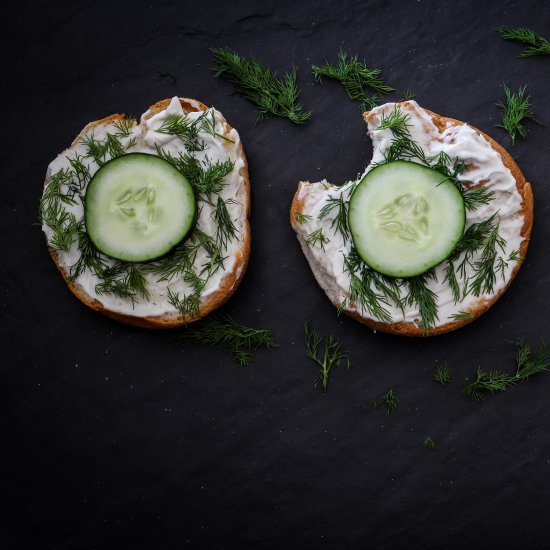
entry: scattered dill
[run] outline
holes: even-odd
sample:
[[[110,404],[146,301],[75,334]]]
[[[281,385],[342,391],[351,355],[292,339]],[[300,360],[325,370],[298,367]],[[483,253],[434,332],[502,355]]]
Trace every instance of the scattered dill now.
[[[192,325],[186,327],[180,338],[182,342],[195,345],[209,345],[230,351],[238,362],[243,366],[249,365],[253,358],[252,352],[261,347],[268,349],[276,347],[271,331],[265,328],[253,328],[239,323],[227,315],[211,315]]]
[[[259,106],[257,121],[264,120],[269,114],[289,118],[293,123],[302,124],[308,121],[311,116],[311,112],[305,112],[303,106],[298,102],[299,92],[297,85],[296,68],[279,78],[276,73],[255,58],[246,59],[226,47],[210,49],[218,63],[215,72],[215,76],[224,76],[234,83],[238,91],[247,99]]]
[[[311,220],[312,218],[312,216],[298,212],[295,215],[295,219],[297,223],[301,223],[300,224]]]
[[[424,445],[425,447],[433,450],[434,449],[436,449],[436,444],[435,442],[431,437],[427,437],[424,441]]]
[[[169,114],[160,127],[156,129],[157,132],[176,136],[183,141],[186,150],[190,153],[204,150],[204,142],[199,140],[199,133],[201,129],[202,115],[197,118],[193,119],[187,114],[182,115],[174,114]]]
[[[521,257],[520,252],[519,250],[515,250],[511,252],[508,258],[508,261],[524,262],[524,258]]]
[[[112,294],[118,297],[130,299],[133,302],[139,297],[146,299],[150,296],[147,287],[147,283],[140,265],[136,263],[123,262],[117,261],[111,266],[106,267],[98,274],[102,282],[96,285],[95,290],[98,295],[105,294]]]
[[[395,106],[393,110],[387,115],[384,113],[381,114],[380,121],[376,129],[379,130],[390,129],[395,136],[409,136],[409,130],[410,124],[408,123],[410,116]]]
[[[415,98],[417,94],[413,91],[409,89],[406,89],[403,95],[403,99],[407,101]]]
[[[342,191],[338,197],[329,196],[325,204],[319,212],[318,219],[322,219],[330,214],[332,210],[337,209],[336,214],[331,224],[331,228],[334,228],[334,233],[340,232],[344,239],[345,240],[349,239],[350,233],[348,222],[348,209],[347,204],[343,197]]]
[[[308,235],[306,241],[310,246],[314,246],[318,244],[324,251],[324,245],[331,241],[324,236],[323,232],[321,228],[319,228]]]
[[[533,30],[525,27],[513,28],[506,26],[504,26],[497,29],[498,33],[503,39],[522,43],[528,45],[518,57],[524,58],[533,56],[544,55],[550,55],[550,42],[545,38],[537,33]]]
[[[201,161],[187,153],[181,153],[176,157],[157,146],[157,153],[160,157],[169,162],[179,170],[189,181],[198,194],[209,197],[214,193],[219,195],[225,183],[224,178],[230,174],[234,167],[234,163],[229,160],[222,162],[218,160],[213,164],[207,157]]]
[[[237,230],[229,214],[226,203],[219,195],[218,197],[216,207],[213,213],[213,218],[216,223],[216,240],[219,246],[223,248],[227,248],[227,244],[235,238],[237,234]]]
[[[408,293],[403,299],[403,304],[407,306],[418,307],[420,318],[420,323],[425,331],[435,326],[438,317],[437,296],[428,286],[428,281],[435,278],[435,273],[433,270],[421,275],[406,279],[405,282],[408,286]]]
[[[494,191],[489,190],[485,187],[481,186],[476,188],[468,188],[464,187],[462,190],[462,194],[464,203],[466,209],[471,211],[476,209],[482,205],[487,205],[494,197]]]
[[[398,399],[394,390],[390,389],[388,392],[373,401],[373,407],[377,408],[382,405],[386,405],[386,410],[388,415],[392,413],[397,407],[398,403]]]
[[[446,261],[446,265],[444,269],[445,279],[449,284],[456,304],[463,297],[471,293],[478,296],[484,293],[491,293],[496,281],[498,253],[498,249],[504,250],[505,241],[498,233],[500,219],[497,212],[488,219],[472,225],[466,230],[450,256]],[[473,274],[467,278],[466,271],[468,267],[473,267]],[[480,259],[474,262],[474,255],[481,251]],[[462,288],[459,284],[457,275],[462,279]]]
[[[105,140],[99,140],[95,139],[93,134],[88,134],[79,141],[86,147],[87,151],[85,158],[92,158],[101,167],[106,161],[122,155],[126,153],[126,149],[131,147],[134,144],[127,144],[125,147],[117,136],[113,134],[107,133]]]
[[[324,392],[327,392],[330,373],[333,367],[338,367],[345,361],[349,370],[350,362],[343,348],[343,344],[335,338],[331,336],[323,336],[318,332],[312,328],[307,319],[304,323],[307,356],[319,366],[320,372],[318,379],[315,381],[315,385],[321,384]]]
[[[132,129],[136,121],[133,117],[124,118],[124,119],[113,122],[113,126],[115,127],[117,131],[114,135],[117,137],[129,137]]]
[[[458,313],[452,314],[448,317],[453,320],[456,321],[471,319],[475,316],[472,313],[463,311],[459,311]]]
[[[433,380],[444,386],[449,383],[452,379],[452,371],[445,361],[442,365],[438,365],[435,369],[433,373]]]
[[[512,374],[496,370],[488,371],[478,368],[476,378],[474,382],[464,387],[464,394],[478,401],[483,400],[488,393],[495,393],[504,391],[519,382],[526,380],[530,377],[539,373],[549,370],[550,362],[550,351],[546,342],[542,341],[539,351],[534,356],[531,348],[523,339],[519,339],[515,342],[516,348],[516,372]]]
[[[377,320],[388,323],[392,322],[392,317],[387,308],[392,302],[402,309],[403,305],[400,295],[399,285],[396,279],[390,278],[376,272],[364,264],[354,248],[350,254],[344,257],[344,270],[350,274],[350,286],[347,297],[341,305],[341,309],[353,304],[359,306],[362,312],[368,311]]]
[[[394,89],[386,85],[381,78],[381,70],[377,69],[369,69],[364,61],[359,61],[357,56],[349,56],[341,50],[338,55],[338,63],[334,66],[327,63],[322,66],[312,66],[312,72],[316,82],[322,83],[322,78],[327,77],[337,80],[343,85],[352,101],[360,101],[362,110],[366,111],[375,107],[381,95],[385,95],[391,93]],[[365,87],[369,87],[375,94],[369,95],[365,92]]]
[[[511,136],[512,144],[514,146],[517,133],[524,138],[527,136],[527,131],[523,124],[524,119],[535,121],[540,124],[534,115],[534,109],[530,102],[530,96],[525,96],[526,86],[521,86],[516,94],[511,93],[510,89],[504,84],[504,89],[506,97],[506,102],[500,101],[496,104],[502,112],[502,123],[495,125],[503,129]]]

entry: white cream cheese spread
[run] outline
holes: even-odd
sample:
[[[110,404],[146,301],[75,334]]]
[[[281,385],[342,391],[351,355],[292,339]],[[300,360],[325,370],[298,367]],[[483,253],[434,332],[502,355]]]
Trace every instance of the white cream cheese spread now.
[[[219,195],[224,201],[236,231],[234,238],[226,240],[222,249],[223,265],[209,275],[201,292],[201,303],[218,290],[223,279],[234,270],[236,260],[240,258],[246,231],[247,193],[244,176],[245,161],[238,132],[234,129],[230,129],[221,113],[211,107],[207,113],[211,125],[209,131],[199,130],[198,138],[203,144],[201,150],[192,152],[193,157],[202,162],[233,162],[233,169],[225,177]],[[109,134],[117,136],[126,152],[139,152],[157,155],[159,147],[166,154],[178,157],[188,153],[183,140],[179,136],[158,131],[170,116],[185,117],[186,123],[191,123],[204,115],[203,111],[184,113],[178,97],[174,97],[166,109],[151,115],[149,111],[142,115],[140,124],[129,127],[125,136],[116,125],[116,121],[101,123],[84,130],[76,144],[63,152],[49,165],[46,178],[46,187],[54,174],[62,170],[70,171],[72,167],[71,160],[77,158],[88,167],[90,177],[99,169],[99,165],[90,154],[85,142],[87,136],[92,136],[95,141],[103,142]],[[168,292],[184,297],[192,293],[192,287],[181,274],[165,280],[153,273],[144,270],[149,297],[136,296],[132,299],[111,294],[99,293],[95,290],[101,279],[90,269],[84,269],[74,280],[89,296],[102,303],[105,308],[118,313],[142,317],[179,313],[168,301]],[[215,203],[199,198],[199,212],[196,227],[207,235],[216,237],[218,227],[214,217]],[[69,274],[82,255],[77,242],[73,242],[68,250],[57,249],[58,264]],[[84,199],[63,204],[64,210],[80,221],[84,215]],[[209,259],[207,251],[201,246],[192,264],[200,272]],[[54,230],[44,222],[42,228],[51,246]],[[115,261],[105,256],[104,261],[107,266],[113,266]],[[108,152],[104,160],[109,160],[110,156]],[[184,100],[193,105],[194,100]]]
[[[472,210],[467,210],[466,229],[474,224],[482,222],[496,214],[500,220],[498,233],[505,241],[503,248],[498,250],[502,261],[491,294],[481,294],[467,293],[455,301],[449,284],[445,279],[445,261],[434,269],[435,277],[427,280],[428,287],[437,297],[437,327],[453,321],[458,313],[474,309],[476,304],[497,294],[509,281],[517,261],[516,257],[523,239],[521,233],[524,222],[522,211],[522,197],[517,189],[515,178],[504,164],[501,156],[486,139],[467,124],[453,125],[449,123],[442,132],[435,126],[430,115],[412,100],[399,106],[400,110],[408,116],[410,138],[421,147],[428,158],[443,152],[453,161],[457,160],[468,164],[468,169],[456,177],[467,186],[482,185],[494,193],[492,200]],[[317,183],[301,182],[298,192],[298,199],[303,202],[301,223],[293,223],[304,252],[320,285],[335,304],[342,304],[345,310],[359,313],[362,317],[378,321],[373,315],[348,299],[350,287],[350,274],[345,265],[344,258],[350,254],[353,245],[351,237],[345,238],[336,228],[333,215],[323,216],[319,214],[330,198],[337,199],[341,196],[347,203],[356,183],[349,182],[340,187],[322,181]],[[388,150],[394,137],[390,129],[377,129],[382,116],[388,116],[397,106],[393,103],[387,103],[372,110],[368,122],[368,131],[373,143],[373,158],[363,175],[384,159],[384,153]],[[388,302],[385,306],[391,318],[391,322],[410,322],[421,325],[419,307]],[[463,277],[466,281],[474,275],[474,266],[480,254],[471,261],[465,263]],[[307,244],[308,236],[320,229],[328,242]]]

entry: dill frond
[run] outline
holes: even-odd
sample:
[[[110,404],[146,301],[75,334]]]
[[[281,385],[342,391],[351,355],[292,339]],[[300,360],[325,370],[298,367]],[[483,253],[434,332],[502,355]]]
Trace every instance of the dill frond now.
[[[516,371],[513,375],[498,370],[486,371],[479,367],[477,371],[476,381],[464,387],[463,391],[465,395],[479,401],[483,400],[488,393],[495,393],[504,391],[510,387],[535,375],[549,370],[550,364],[550,352],[548,346],[545,341],[541,341],[541,346],[538,352],[534,355],[529,345],[522,339],[518,339],[515,343],[516,347]]]
[[[430,437],[427,437],[424,441],[424,445],[425,447],[433,450],[436,449],[436,444],[434,440]]]
[[[431,272],[404,280],[408,286],[408,294],[404,297],[403,302],[406,306],[416,306],[419,311],[421,325],[425,331],[433,327],[438,319],[437,295],[428,287],[428,281],[435,278],[435,273],[432,270]]]
[[[530,102],[530,96],[525,96],[526,86],[521,86],[514,95],[505,84],[504,89],[506,97],[506,102],[500,101],[496,104],[502,112],[502,122],[496,126],[504,129],[510,136],[512,141],[512,145],[515,145],[515,140],[517,134],[525,138],[527,135],[527,131],[523,124],[524,119],[531,120],[540,124],[534,115],[534,109]]]
[[[308,235],[306,239],[307,244],[313,247],[318,244],[324,251],[324,245],[331,241],[324,236],[323,232],[321,228],[319,228]]]
[[[550,55],[550,42],[545,38],[537,33],[533,30],[525,27],[513,28],[504,25],[496,30],[502,39],[519,42],[528,45],[518,57],[523,58],[540,55]]]
[[[236,360],[243,366],[249,365],[253,358],[252,352],[261,347],[271,350],[277,346],[269,329],[264,328],[258,329],[240,324],[227,315],[211,315],[192,325],[188,326],[180,337],[180,341],[194,345],[211,345],[217,348],[225,349],[231,352]]]
[[[287,118],[297,124],[303,124],[311,118],[311,112],[305,112],[303,106],[298,102],[299,92],[297,85],[297,74],[295,69],[279,78],[275,72],[255,58],[247,59],[240,56],[228,47],[210,49],[218,64],[215,70],[215,76],[225,76],[235,85],[237,89],[245,98],[259,106],[257,122],[263,120],[270,114]]]
[[[452,379],[452,371],[445,361],[442,365],[438,365],[435,369],[433,373],[433,380],[444,386],[449,383]]]
[[[322,219],[329,215],[334,209],[338,209],[331,224],[331,228],[333,228],[335,235],[338,231],[346,241],[350,238],[350,232],[348,222],[348,209],[347,204],[343,197],[342,191],[338,197],[328,197],[325,204],[319,212],[318,219]]]
[[[386,85],[381,78],[381,70],[377,69],[369,69],[364,61],[359,61],[357,56],[348,56],[344,51],[340,50],[337,63],[335,66],[326,63],[322,66],[312,66],[312,71],[315,81],[322,84],[323,77],[331,78],[340,82],[344,86],[349,97],[353,101],[360,101],[362,110],[370,110],[376,106],[380,96],[391,93],[394,89]],[[369,87],[375,93],[369,96],[365,91],[365,87]]]
[[[311,221],[312,217],[312,216],[298,212],[295,214],[295,218],[296,222],[301,224],[302,223],[309,221]]]
[[[319,377],[315,380],[315,385],[320,384],[326,394],[326,390],[327,392],[330,373],[333,367],[339,367],[344,360],[347,364],[348,370],[350,367],[350,362],[343,348],[343,344],[335,338],[331,336],[324,337],[318,332],[311,327],[309,320],[305,320],[304,325],[306,344],[306,350],[307,356],[319,366],[320,370]],[[320,352],[320,344],[322,351],[322,356]]]
[[[396,394],[394,390],[390,389],[388,392],[373,401],[373,405],[376,409],[382,405],[386,405],[386,410],[388,415],[395,411],[397,407],[398,403],[398,399]]]

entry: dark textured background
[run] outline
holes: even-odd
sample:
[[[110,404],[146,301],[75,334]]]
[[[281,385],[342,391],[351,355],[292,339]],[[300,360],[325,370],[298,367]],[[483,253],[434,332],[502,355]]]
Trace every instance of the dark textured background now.
[[[1,548],[10,548],[246,548],[374,548],[549,548],[547,526],[550,504],[549,375],[542,375],[479,404],[463,397],[460,390],[478,366],[513,370],[514,347],[505,341],[522,336],[535,345],[548,334],[549,290],[550,57],[518,60],[521,46],[501,40],[494,31],[498,25],[529,26],[550,37],[550,10],[547,2],[323,2],[225,2],[135,3],[47,1],[3,7],[2,164],[1,207],[2,355],[0,397]],[[415,91],[420,104],[436,112],[472,123],[510,148],[510,138],[496,126],[503,81],[515,89],[525,82],[543,126],[529,125],[529,137],[510,149],[534,189],[535,225],[527,262],[505,297],[485,316],[458,332],[430,339],[405,339],[373,332],[347,318],[340,318],[316,284],[287,220],[289,207],[298,179],[342,181],[353,177],[369,162],[371,147],[359,109],[336,82],[314,85],[309,65],[334,60],[340,46],[382,69],[387,83],[398,89],[389,99],[399,99],[406,88]],[[172,332],[153,332],[120,325],[87,309],[69,293],[48,254],[36,218],[46,166],[88,122],[118,111],[139,116],[151,103],[175,95],[194,97],[220,109],[241,134],[249,160],[253,194],[251,262],[241,287],[224,309],[242,322],[271,327],[280,346],[276,351],[260,351],[251,367],[240,368],[227,353],[206,349],[184,349]],[[303,128],[273,117],[254,127],[255,107],[235,94],[229,81],[212,78],[210,47],[226,45],[282,71],[297,66],[304,105],[313,111],[313,119]],[[302,322],[308,313],[317,328],[342,339],[354,366],[334,372],[327,395],[313,386],[317,368],[305,356]],[[401,402],[392,417],[372,407],[372,399],[394,387]],[[454,381],[446,389],[431,381],[432,367],[445,360],[454,370]],[[438,441],[436,452],[423,447],[427,435]]]

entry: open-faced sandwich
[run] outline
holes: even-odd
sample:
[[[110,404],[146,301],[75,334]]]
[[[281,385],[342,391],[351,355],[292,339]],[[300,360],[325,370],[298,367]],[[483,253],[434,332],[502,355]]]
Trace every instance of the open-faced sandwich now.
[[[197,320],[223,304],[234,292],[245,272],[250,252],[250,231],[249,226],[250,190],[246,158],[239,136],[218,111],[195,100],[176,97],[155,103],[143,114],[140,122],[117,114],[88,124],[69,147],[49,165],[40,207],[40,215],[51,255],[72,292],[86,305],[110,317],[134,325],[155,328],[171,328]]]
[[[316,183],[300,182],[291,207],[291,222],[316,279],[334,305],[347,314],[376,330],[412,336],[441,334],[458,328],[474,320],[494,304],[513,280],[526,254],[533,221],[533,200],[530,186],[509,154],[489,136],[469,125],[423,109],[414,101],[381,105],[364,115],[373,144],[373,158],[364,173],[355,180],[336,187],[324,181]]]

